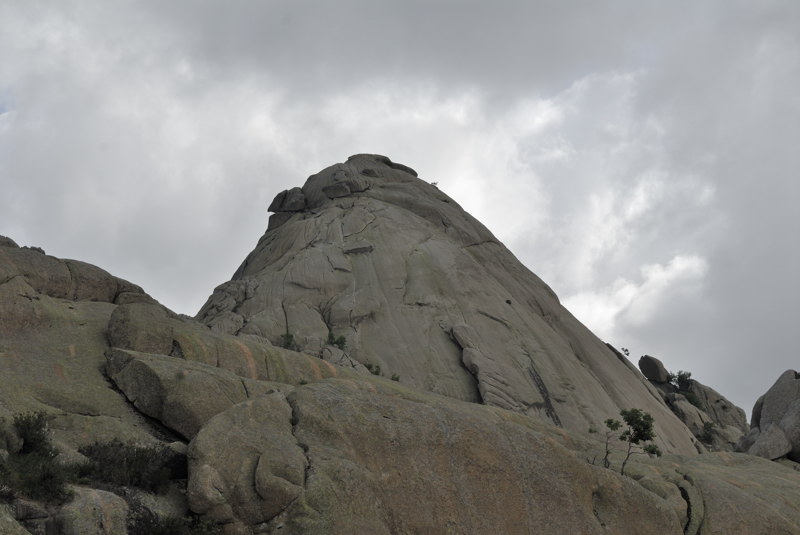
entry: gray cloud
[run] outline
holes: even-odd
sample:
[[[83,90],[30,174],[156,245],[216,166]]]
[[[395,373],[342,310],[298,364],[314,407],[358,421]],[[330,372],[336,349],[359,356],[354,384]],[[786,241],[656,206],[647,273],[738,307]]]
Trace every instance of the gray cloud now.
[[[791,0],[758,2],[506,2],[500,7],[483,2],[211,2],[178,0],[169,2],[4,2],[0,7],[0,232],[56,255],[87,260],[137,283],[177,311],[193,314],[215,285],[227,279],[264,230],[269,199],[280,190],[301,183],[307,175],[357,152],[379,152],[413,166],[489,226],[535,272],[545,279],[590,327],[613,344],[660,356],[671,369],[687,369],[747,409],[784,369],[798,366],[791,334],[800,317],[798,282],[798,152],[794,146],[800,137],[799,5]]]

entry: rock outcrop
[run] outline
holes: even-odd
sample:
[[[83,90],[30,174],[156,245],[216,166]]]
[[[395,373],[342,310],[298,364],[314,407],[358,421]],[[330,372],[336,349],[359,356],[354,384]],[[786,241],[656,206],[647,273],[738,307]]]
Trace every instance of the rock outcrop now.
[[[679,381],[668,372],[661,361],[653,356],[645,355],[640,358],[638,365],[643,374],[658,391],[667,405],[701,443],[703,448],[709,448],[715,451],[735,451],[738,443],[749,429],[744,411],[715,390],[691,378],[689,373]]]
[[[311,176],[302,187],[280,193],[270,207],[276,211],[265,234],[228,283],[220,284],[196,318],[217,332],[264,337],[279,346],[288,334],[300,350],[318,356],[331,335],[346,339],[346,354],[355,361],[399,378],[404,385],[471,402],[478,402],[541,417],[580,434],[629,407],[639,407],[655,415],[661,449],[688,454],[695,451],[693,438],[660,400],[648,383],[562,307],[552,290],[517,260],[495,237],[442,191],[420,179],[410,169],[379,155],[358,155]]]
[[[654,383],[659,384],[668,383],[670,378],[669,373],[659,359],[648,355],[645,355],[639,358],[638,366],[645,378]]]
[[[378,156],[357,156],[276,198],[267,234],[230,282],[218,287],[196,321],[170,312],[136,286],[85,263],[59,260],[0,237],[0,476],[12,472],[26,447],[13,416],[35,410],[45,414],[44,434],[58,453],[49,463],[85,463],[87,445],[110,442],[161,448],[148,467],[170,467],[158,489],[89,479],[73,480],[70,496],[46,503],[30,499],[26,489],[0,482],[0,532],[99,535],[154,532],[158,518],[178,517],[224,535],[400,533],[615,534],[800,533],[800,475],[790,458],[777,463],[744,453],[695,453],[690,431],[624,357],[595,338],[559,305],[553,293],[453,202],[406,167]],[[613,441],[609,469],[601,467],[606,445],[586,429],[630,406],[645,409],[655,417],[664,457],[633,456],[623,477],[618,471],[625,453]],[[764,395],[755,419],[769,436],[778,428],[789,443],[797,404],[775,402],[785,396]],[[724,423],[725,410],[695,415]],[[716,394],[698,387],[697,396],[713,405]],[[792,389],[787,380],[776,392]]]
[[[750,432],[738,443],[738,450],[770,459],[778,459],[785,456],[800,463],[800,374],[793,370],[788,370],[782,374],[771,388],[755,402],[752,415]]]

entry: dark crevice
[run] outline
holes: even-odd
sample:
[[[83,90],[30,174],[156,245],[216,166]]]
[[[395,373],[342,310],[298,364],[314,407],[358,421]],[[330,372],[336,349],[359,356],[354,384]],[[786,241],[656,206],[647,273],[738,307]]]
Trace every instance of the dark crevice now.
[[[289,281],[288,284],[292,286],[298,287],[305,290],[318,290],[319,288],[307,286],[299,282],[293,281]]]
[[[684,535],[696,535],[701,532],[702,525],[704,521],[705,511],[705,505],[702,493],[693,483],[692,478],[686,474],[682,474],[683,480],[675,483],[679,490],[681,497],[686,503],[686,515],[687,519],[683,529]]]
[[[508,322],[482,310],[477,310],[478,313],[484,316],[501,324],[507,328],[510,328]]]
[[[685,488],[678,486],[681,496],[686,503],[687,508],[686,511],[687,516],[687,520],[683,528],[684,534],[687,534],[690,525],[692,520],[692,506],[690,498],[688,492]]]
[[[298,447],[302,450],[306,460],[303,484],[303,488],[307,490],[307,484],[309,475],[312,465],[309,453],[309,447],[298,438],[298,430],[300,423],[300,412],[296,400],[290,395],[285,398],[291,409],[291,418],[290,422],[291,426],[291,432],[294,437]]]
[[[71,263],[67,261],[61,261],[65,266],[70,274],[70,278],[71,294],[70,299],[74,300],[78,300],[78,288],[77,279],[73,270]]]
[[[479,404],[485,404],[485,400],[484,400],[479,387],[480,381],[478,375],[476,371],[467,366],[463,359],[463,349],[462,351],[462,355],[459,361],[462,367],[474,380],[475,384],[474,388],[475,394]],[[453,342],[457,344],[458,346],[457,342]]]
[[[21,274],[14,274],[2,279],[0,279],[0,285],[2,285],[7,283],[18,277],[23,277],[24,280],[26,278]],[[26,281],[27,283],[27,278]]]
[[[548,390],[541,376],[536,369],[531,358],[531,363],[528,369],[530,375],[540,394],[543,399],[545,412],[546,416],[558,427],[563,427],[560,419],[556,412],[551,400]]]
[[[173,339],[172,346],[169,356],[185,360],[185,357],[180,344],[177,340]]]
[[[180,442],[185,443],[188,441],[177,432],[166,426],[159,420],[144,413],[137,408],[132,400],[118,387],[114,381],[108,374],[104,366],[101,372],[109,384],[109,388],[120,395],[130,407],[133,413],[142,425],[154,437],[164,442]]]
[[[464,249],[481,246],[489,244],[498,244],[498,242],[494,240],[484,240],[482,241],[473,243],[462,246],[463,250]]]
[[[459,343],[453,334],[452,328],[445,331],[450,340],[456,347],[461,354],[459,359],[459,363],[464,370],[475,380],[474,389],[478,404],[485,404],[485,402],[479,388],[480,382],[477,373],[466,365],[463,359],[463,352],[464,348]]]

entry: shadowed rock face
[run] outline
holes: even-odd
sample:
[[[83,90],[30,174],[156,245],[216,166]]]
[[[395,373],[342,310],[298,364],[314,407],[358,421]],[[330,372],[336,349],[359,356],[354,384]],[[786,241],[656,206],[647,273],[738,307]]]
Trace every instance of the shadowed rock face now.
[[[270,218],[270,227],[230,281],[218,287],[196,317],[218,332],[258,335],[278,344],[288,332],[301,350],[317,355],[323,349],[330,334],[346,338],[346,354],[357,362],[379,367],[386,376],[396,375],[407,385],[459,399],[537,415],[579,433],[619,413],[621,408],[640,407],[654,415],[664,450],[685,453],[695,453],[692,437],[663,404],[645,380],[562,307],[553,291],[514,257],[484,226],[464,211],[456,202],[407,168],[377,155],[358,155],[311,176],[304,186],[280,193],[270,207],[278,212]]]

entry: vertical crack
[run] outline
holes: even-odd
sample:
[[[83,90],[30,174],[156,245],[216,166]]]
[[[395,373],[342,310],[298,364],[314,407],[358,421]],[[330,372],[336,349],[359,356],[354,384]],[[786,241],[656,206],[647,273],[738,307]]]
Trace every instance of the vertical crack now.
[[[702,494],[698,488],[694,485],[690,476],[686,474],[681,474],[684,479],[675,483],[678,488],[682,498],[686,502],[687,508],[687,519],[683,531],[685,535],[696,535],[700,533],[704,518],[705,508],[704,500]]]
[[[303,485],[304,489],[307,489],[308,477],[312,467],[311,459],[309,455],[309,446],[300,440],[298,433],[300,422],[300,411],[296,400],[292,391],[286,398],[287,403],[291,406],[291,418],[290,422],[291,426],[291,432],[294,437],[298,447],[302,450],[306,460],[305,467]]]
[[[687,520],[683,528],[684,534],[687,534],[692,521],[692,506],[690,498],[687,490],[679,485],[679,489],[681,496],[687,505]]]
[[[536,369],[532,360],[528,371],[544,402],[545,413],[550,420],[558,427],[563,427],[562,423],[554,408],[547,388],[541,376]]]

